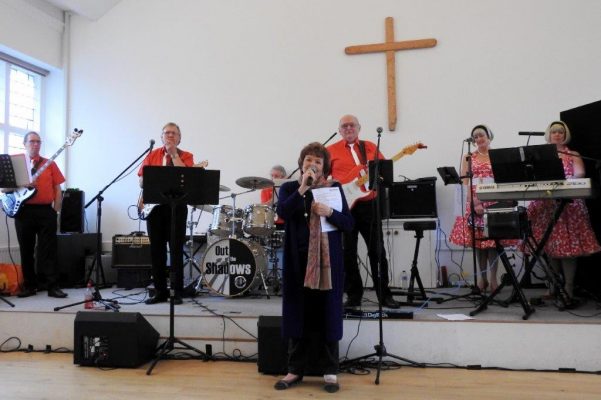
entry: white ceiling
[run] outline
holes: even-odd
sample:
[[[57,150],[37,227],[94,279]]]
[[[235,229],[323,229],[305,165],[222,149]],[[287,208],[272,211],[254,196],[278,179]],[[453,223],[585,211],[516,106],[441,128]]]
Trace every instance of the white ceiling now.
[[[112,8],[122,0],[43,0],[48,3],[65,11],[69,11],[92,20],[98,20]]]

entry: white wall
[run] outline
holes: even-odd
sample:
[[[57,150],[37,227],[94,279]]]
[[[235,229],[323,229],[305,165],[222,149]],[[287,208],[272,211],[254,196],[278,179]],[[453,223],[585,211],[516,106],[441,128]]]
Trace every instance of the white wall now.
[[[222,170],[222,183],[240,192],[234,181],[241,176],[266,175],[271,164],[278,163],[294,169],[299,149],[310,141],[323,141],[336,130],[339,117],[346,112],[358,115],[363,125],[362,137],[374,141],[376,126],[387,126],[385,55],[346,56],[345,46],[384,41],[384,17],[394,16],[396,40],[435,37],[438,41],[436,48],[397,53],[397,87],[399,120],[396,133],[383,134],[382,151],[389,156],[419,139],[430,147],[395,163],[395,173],[414,178],[436,175],[436,166],[459,164],[462,140],[477,123],[487,123],[496,134],[495,147],[522,145],[525,139],[516,135],[519,130],[541,130],[563,110],[599,99],[601,81],[597,78],[601,59],[601,30],[598,26],[601,4],[593,0],[570,1],[562,0],[497,1],[491,0],[381,0],[369,2],[356,0],[254,0],[122,1],[96,22],[73,16],[71,37],[70,118],[66,125],[86,130],[70,152],[67,173],[69,186],[83,188],[89,200],[145,149],[149,139],[159,140],[161,126],[168,121],[178,121],[183,131],[182,147],[195,153],[196,160],[209,159],[211,168]],[[103,234],[106,243],[113,235],[138,229],[138,224],[127,217],[127,206],[135,203],[139,192],[135,172],[104,192]],[[442,228],[448,232],[452,223],[454,188],[438,184],[438,202]],[[240,196],[238,206],[258,201],[257,193]],[[95,204],[87,213],[90,230],[95,229]]]

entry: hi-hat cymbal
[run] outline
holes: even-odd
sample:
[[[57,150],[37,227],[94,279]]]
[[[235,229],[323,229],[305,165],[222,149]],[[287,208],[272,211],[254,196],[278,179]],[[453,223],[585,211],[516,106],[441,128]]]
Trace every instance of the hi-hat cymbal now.
[[[215,206],[216,205],[193,205],[194,208],[201,210],[205,212],[212,213]]]
[[[228,187],[224,185],[220,185],[219,187],[219,191],[222,192],[228,192],[232,190]]]
[[[274,186],[274,181],[261,177],[257,177],[249,176],[247,177],[243,177],[236,180],[236,184],[243,188],[252,189],[261,189]]]

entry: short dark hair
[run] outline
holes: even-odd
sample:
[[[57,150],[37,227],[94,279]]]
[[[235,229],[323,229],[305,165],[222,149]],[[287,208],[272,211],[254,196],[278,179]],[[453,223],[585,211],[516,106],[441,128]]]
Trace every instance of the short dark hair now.
[[[34,134],[40,137],[40,136],[37,132],[33,131],[30,131],[26,133],[23,138],[23,143],[26,144],[28,139],[30,135]]]
[[[305,156],[310,155],[324,159],[323,160],[323,176],[327,178],[330,174],[330,166],[331,168],[330,159],[330,155],[328,151],[325,146],[318,142],[312,142],[307,145],[302,149],[298,161],[298,165],[302,172],[302,166]]]

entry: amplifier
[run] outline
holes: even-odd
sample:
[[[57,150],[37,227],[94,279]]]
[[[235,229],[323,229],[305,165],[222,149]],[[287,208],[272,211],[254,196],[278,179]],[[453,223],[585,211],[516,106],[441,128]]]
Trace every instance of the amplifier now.
[[[151,268],[152,263],[151,262],[150,241],[148,236],[134,235],[114,235],[112,242],[112,264],[113,268],[135,268],[140,269]]]

